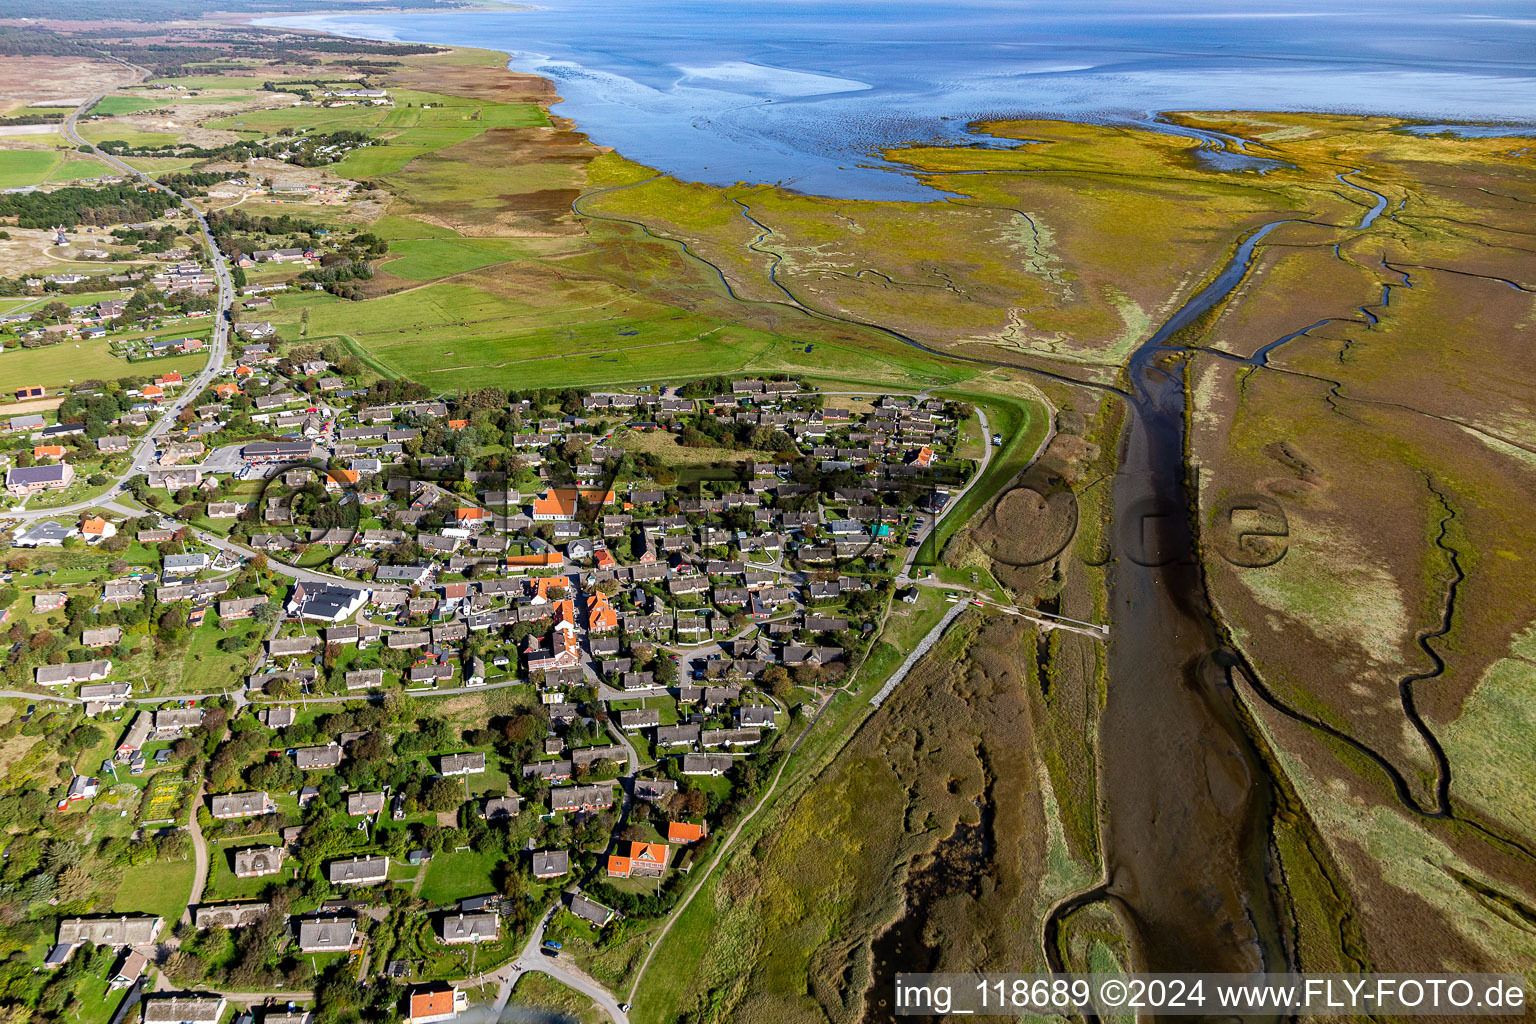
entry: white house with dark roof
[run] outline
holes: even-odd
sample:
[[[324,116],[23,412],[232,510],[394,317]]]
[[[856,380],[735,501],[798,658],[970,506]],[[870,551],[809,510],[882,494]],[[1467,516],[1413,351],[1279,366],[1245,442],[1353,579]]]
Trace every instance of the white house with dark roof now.
[[[63,524],[49,520],[40,520],[15,535],[12,542],[14,546],[28,548],[51,547],[61,547],[65,540],[78,535],[79,531],[75,526]]]
[[[38,686],[57,686],[102,680],[111,672],[112,662],[108,660],[90,661],[40,666],[35,671],[35,680]]]
[[[304,919],[299,924],[299,946],[301,951],[307,953],[345,952],[351,949],[356,933],[356,920],[351,917]]]
[[[495,942],[499,937],[500,916],[495,913],[461,913],[445,915],[440,922],[439,937],[443,943],[449,945],[476,944],[483,942]]]
[[[234,859],[234,874],[240,878],[258,877],[277,873],[281,870],[285,857],[283,847],[249,847],[236,851]]]
[[[548,879],[564,876],[570,872],[570,856],[568,851],[562,850],[551,850],[549,851],[535,851],[532,856],[532,868],[534,877],[538,879]]]
[[[388,856],[355,857],[348,859],[331,861],[327,866],[327,875],[330,883],[340,885],[367,885],[380,884],[387,879],[390,860]]]
[[[160,996],[146,996],[141,1013],[143,1024],[218,1024],[227,1009],[227,1000],[221,995],[182,995]]]
[[[224,820],[263,815],[274,811],[277,807],[265,791],[251,791],[211,796],[210,801],[210,814],[216,819]]]
[[[613,910],[582,895],[574,895],[572,899],[569,908],[574,915],[599,927],[605,926],[614,916]]]
[[[136,915],[121,915],[106,917],[78,917],[61,919],[58,926],[57,942],[62,945],[76,945],[89,941],[96,945],[118,947],[149,944],[155,942],[164,920],[158,916]]]
[[[484,753],[475,752],[445,755],[440,758],[440,773],[446,777],[464,776],[483,773],[486,768],[486,758]]]
[[[295,760],[298,768],[302,770],[317,770],[337,767],[342,759],[342,747],[333,742],[325,745],[297,748],[295,752]]]

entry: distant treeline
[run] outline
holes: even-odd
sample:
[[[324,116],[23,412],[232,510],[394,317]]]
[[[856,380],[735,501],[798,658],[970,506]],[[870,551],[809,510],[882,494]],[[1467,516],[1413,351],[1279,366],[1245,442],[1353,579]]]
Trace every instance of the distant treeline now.
[[[200,34],[207,30],[179,30],[170,41],[147,42],[148,37],[163,40],[166,33],[96,28],[64,32],[29,26],[4,26],[0,28],[0,56],[26,55],[100,57],[107,54],[148,69],[153,77],[172,77],[209,73],[208,67],[186,67],[229,59],[233,55],[265,61],[302,65],[320,65],[320,55],[353,55],[381,57],[440,52],[442,48],[415,44],[310,37],[277,30],[245,29],[238,33]],[[109,4],[92,0],[65,0],[57,5],[33,0],[9,0],[2,8],[6,18],[39,17],[64,20],[89,20],[96,19],[154,21],[183,16],[147,12],[166,8],[195,9],[195,4],[154,0],[131,4]],[[388,7],[458,7],[456,0],[437,3],[427,0],[389,0]],[[305,10],[302,0],[289,5],[274,3],[270,10]],[[386,6],[363,0],[353,8],[359,10]],[[240,0],[232,0],[220,8],[230,11],[240,6]],[[100,15],[80,13],[78,8],[101,8]],[[22,13],[35,9],[39,14]]]
[[[76,41],[54,32],[38,28],[5,26],[0,28],[0,56],[17,56],[30,55],[63,56],[94,55],[89,48]]]
[[[364,133],[353,131],[342,131],[324,135],[290,137],[271,145],[244,140],[213,148],[173,142],[157,146],[133,146],[122,140],[106,140],[97,144],[102,151],[120,157],[175,157],[185,159],[242,163],[254,158],[273,157],[300,166],[308,167],[334,162],[341,154],[316,154],[313,150],[328,145],[351,148],[367,145],[380,144]],[[90,146],[76,147],[82,152],[90,152]]]
[[[265,155],[265,147],[249,142],[239,142],[220,147],[208,148],[172,142],[158,146],[132,146],[122,140],[106,140],[97,144],[102,151],[119,157],[179,157],[200,160],[215,160],[242,162],[255,156]],[[76,147],[82,152],[90,152],[90,146]]]
[[[52,114],[34,113],[0,117],[0,125],[10,126],[31,125],[55,122],[61,120],[61,115],[56,113]]]
[[[59,225],[70,227],[82,224],[95,226],[126,222],[151,221],[181,204],[179,197],[168,191],[150,191],[137,185],[123,184],[90,188],[74,186],[51,191],[0,195],[0,217],[16,217],[18,227],[44,229]]]
[[[74,21],[119,20],[143,22],[168,22],[202,17],[208,7],[197,0],[137,0],[126,4],[118,0],[6,0],[7,18],[53,19]],[[450,9],[470,6],[460,0],[353,0],[347,6],[348,13],[405,9]],[[300,12],[314,10],[313,0],[220,0],[218,10],[240,13]]]

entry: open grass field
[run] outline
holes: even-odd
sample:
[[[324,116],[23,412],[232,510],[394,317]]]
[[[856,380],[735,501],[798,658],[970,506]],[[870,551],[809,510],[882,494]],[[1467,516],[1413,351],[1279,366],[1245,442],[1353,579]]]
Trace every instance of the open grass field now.
[[[12,149],[14,150],[0,150],[0,188],[14,188],[37,184],[47,181],[53,173],[63,166],[63,154],[57,151]]]
[[[266,81],[271,80],[269,76],[217,75],[192,75],[167,79],[151,79],[143,84],[147,86],[181,86],[188,90],[219,89],[260,90]]]
[[[89,110],[87,114],[103,117],[134,113],[168,106],[172,99],[164,94],[158,96],[142,94],[116,94],[105,97]]]
[[[164,357],[137,363],[131,363],[112,354],[105,339],[91,341],[69,341],[34,349],[14,349],[0,353],[0,374],[7,380],[54,387],[91,379],[116,379],[132,376],[156,376],[171,371],[181,372],[184,376],[198,372],[206,363],[206,355],[198,354]]]
[[[93,122],[82,122],[78,128],[80,136],[88,141],[99,144],[108,141],[121,141],[132,147],[153,147],[171,144],[179,141],[180,135],[174,132],[149,132],[114,120],[104,120]]]
[[[65,154],[65,161],[57,166],[48,176],[49,183],[58,183],[58,181],[79,181],[83,178],[97,178],[107,172],[100,160],[78,154]]]
[[[242,681],[250,661],[249,651],[231,653],[218,650],[217,642],[230,634],[259,638],[264,629],[252,619],[218,627],[206,625],[192,631],[188,650],[181,667],[182,689],[189,692],[227,686],[234,690]],[[210,612],[209,619],[215,618]]]
[[[382,269],[397,277],[423,282],[458,274],[529,255],[533,246],[518,239],[482,238],[403,238],[390,242],[391,259],[382,265]]]
[[[195,862],[190,854],[185,860],[159,860],[122,870],[122,882],[112,908],[115,912],[157,914],[166,920],[165,931],[169,930],[187,906],[195,873]]]
[[[425,870],[426,875],[420,889],[420,896],[436,906],[444,906],[463,898],[496,892],[494,874],[498,863],[494,855],[465,852],[445,852],[435,856]]]

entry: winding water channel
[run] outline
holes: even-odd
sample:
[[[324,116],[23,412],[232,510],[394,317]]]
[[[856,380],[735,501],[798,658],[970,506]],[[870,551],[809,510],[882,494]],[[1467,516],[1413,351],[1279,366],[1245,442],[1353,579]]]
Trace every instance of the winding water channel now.
[[[1114,561],[1110,578],[1114,640],[1110,655],[1111,689],[1100,730],[1100,786],[1104,809],[1105,879],[1057,905],[1043,924],[1043,947],[1052,969],[1062,970],[1060,927],[1073,910],[1107,900],[1127,929],[1133,969],[1155,971],[1279,972],[1291,966],[1270,881],[1270,828],[1274,807],[1267,765],[1239,718],[1228,674],[1238,660],[1223,644],[1205,592],[1202,570],[1196,556],[1187,472],[1184,411],[1187,395],[1177,335],[1226,299],[1249,271],[1258,245],[1289,218],[1266,223],[1245,237],[1216,276],[1169,317],[1134,354],[1129,365],[1130,391],[1023,367],[1010,367],[1118,395],[1129,409],[1112,493]],[[750,301],[734,291],[722,271],[680,240],[657,234],[638,221],[594,213],[586,204],[603,192],[592,192],[573,204],[579,216],[625,224],[708,268],[724,293],[751,306],[789,308],[831,322],[866,328],[944,358],[996,365],[992,360],[939,351],[889,328],[808,306],[776,274],[778,255],[763,244],[773,232],[738,199],[739,212],[761,232],[748,247],[770,257],[770,279],[782,298]],[[1270,342],[1248,357],[1202,348],[1207,354],[1265,368],[1271,352],[1329,321],[1324,320]],[[1354,228],[1367,230],[1386,209],[1387,197],[1349,180],[1345,172],[1337,180],[1374,201]],[[897,927],[877,953],[916,956],[911,930]],[[941,885],[937,873],[922,885]]]
[[[1289,963],[1269,882],[1269,835],[1273,806],[1268,770],[1238,716],[1225,676],[1233,656],[1223,646],[1209,605],[1195,548],[1185,446],[1186,385],[1172,339],[1227,297],[1248,272],[1258,243],[1287,220],[1267,223],[1246,237],[1216,277],[1184,304],[1135,352],[1129,366],[1131,397],[1112,494],[1114,559],[1110,579],[1114,640],[1110,655],[1111,688],[1099,735],[1106,871],[1105,884],[1058,908],[1047,928],[1049,946],[1065,912],[1098,898],[1109,899],[1128,931],[1134,969],[1241,972],[1287,969]],[[1367,229],[1386,207],[1386,198],[1340,176],[1338,180],[1375,198],[1356,228]],[[1299,331],[1262,348],[1252,361],[1261,366],[1275,347],[1306,332]]]

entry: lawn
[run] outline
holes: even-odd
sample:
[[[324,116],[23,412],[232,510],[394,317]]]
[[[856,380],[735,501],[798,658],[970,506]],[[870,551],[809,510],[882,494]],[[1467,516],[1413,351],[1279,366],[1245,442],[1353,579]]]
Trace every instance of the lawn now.
[[[195,862],[190,852],[186,860],[159,860],[124,869],[120,886],[113,905],[114,912],[156,914],[166,919],[167,932],[188,905],[195,872]]]
[[[175,133],[149,132],[126,125],[109,121],[84,123],[79,126],[79,135],[87,141],[99,144],[106,141],[121,141],[131,147],[156,147],[176,143],[181,137]]]
[[[392,242],[398,239],[449,239],[461,237],[458,233],[447,227],[431,224],[392,214],[387,214],[372,223],[370,230],[375,234]],[[393,243],[390,252],[400,251]]]
[[[187,653],[182,665],[181,686],[189,692],[221,687],[236,687],[243,679],[257,649],[256,643],[242,651],[230,653],[219,650],[216,644],[226,636],[235,634],[253,637],[266,629],[254,619],[238,621],[227,626],[218,624],[214,610],[210,609],[204,625],[192,631]]]
[[[357,106],[332,109],[322,109],[311,107],[295,107],[248,111],[207,122],[206,127],[232,131],[276,131],[283,128],[312,128],[318,131],[363,130],[376,127],[383,118],[383,108]]]
[[[46,178],[49,183],[76,181],[83,178],[94,178],[108,171],[105,165],[93,158],[73,153],[66,153],[64,161]]]
[[[176,370],[189,379],[206,365],[207,354],[171,356],[133,364],[112,354],[107,339],[90,341],[65,341],[54,345],[32,349],[17,348],[0,353],[0,376],[7,380],[52,388],[91,379],[113,380],[131,376],[153,377]]]
[[[495,891],[494,874],[499,862],[493,854],[478,854],[468,850],[461,852],[447,852],[434,856],[428,867],[420,892],[422,898],[437,906],[444,906],[470,896],[487,894]]]
[[[412,160],[439,147],[423,144],[390,144],[360,148],[350,152],[332,168],[336,174],[353,179],[367,178],[399,172]],[[461,137],[453,142],[464,141]]]
[[[223,840],[209,844],[210,861],[207,884],[203,896],[204,902],[258,899],[270,884],[281,883],[293,878],[298,862],[285,858],[282,870],[276,874],[251,878],[237,878],[233,871],[233,851],[255,846],[271,846],[279,844],[279,836],[272,834],[263,836],[248,836],[230,840]]]
[[[107,1024],[114,1019],[116,1011],[128,994],[126,990],[110,990],[107,978],[82,976],[74,982],[74,998],[70,1004],[72,1017],[77,1024]]]
[[[241,90],[254,91],[261,90],[264,84],[271,77],[246,77],[213,75],[180,77],[167,79],[154,79],[145,83],[146,86],[181,86],[189,90],[212,89]]]

